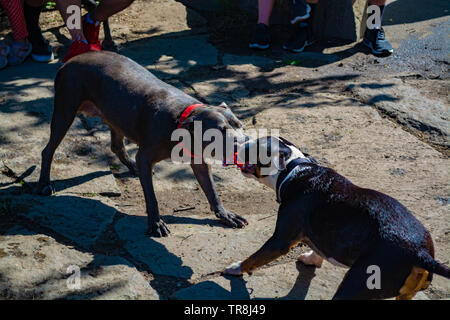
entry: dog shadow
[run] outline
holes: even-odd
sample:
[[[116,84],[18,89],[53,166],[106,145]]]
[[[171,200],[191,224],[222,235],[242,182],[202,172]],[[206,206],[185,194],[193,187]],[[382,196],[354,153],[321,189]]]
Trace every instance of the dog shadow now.
[[[0,188],[11,186],[8,188],[0,190],[0,194],[11,194],[34,193],[38,192],[37,187],[37,182],[28,182],[24,179],[28,178],[35,170],[37,166],[33,165],[22,173],[20,176],[16,177],[11,176],[9,182],[0,183]],[[63,179],[55,179],[50,182],[54,187],[56,192],[61,192],[68,189],[81,185],[89,181],[111,174],[112,173],[106,170],[104,171],[98,171],[92,172],[79,176]],[[105,193],[99,193],[104,196],[108,196],[111,194]]]
[[[288,294],[280,299],[287,300],[305,300],[309,290],[312,280],[315,276],[315,272],[316,268],[315,266],[308,266],[298,261],[296,263],[296,267],[299,272],[294,285]]]
[[[300,262],[296,262],[297,271],[299,272],[294,285],[290,291],[285,296],[273,298],[263,297],[258,297],[259,292],[252,298],[255,289],[248,285],[248,281],[243,277],[238,277],[227,275],[223,275],[223,278],[229,281],[230,290],[228,290],[216,282],[209,280],[199,283],[189,288],[179,296],[176,297],[182,299],[188,298],[194,300],[202,300],[206,299],[213,300],[305,300],[307,296],[312,280],[315,276],[316,266],[307,266]]]

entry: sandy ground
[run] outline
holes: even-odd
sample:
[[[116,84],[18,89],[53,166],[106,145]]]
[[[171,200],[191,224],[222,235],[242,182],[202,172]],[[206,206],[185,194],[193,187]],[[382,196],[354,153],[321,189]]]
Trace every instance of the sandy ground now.
[[[155,169],[154,182],[161,213],[173,233],[166,239],[145,238],[145,204],[139,180],[128,173],[110,151],[108,129],[98,121],[78,117],[57,152],[51,174],[58,192],[54,197],[46,198],[30,194],[39,175],[40,153],[47,141],[52,108],[53,80],[60,63],[42,64],[29,61],[20,66],[0,71],[0,194],[0,298],[163,299],[247,299],[251,298],[330,299],[346,271],[327,263],[319,270],[294,263],[298,254],[308,248],[299,246],[285,256],[249,276],[237,278],[220,277],[220,271],[231,262],[243,259],[260,247],[273,231],[278,206],[272,191],[242,177],[236,168],[214,167],[214,179],[225,207],[246,217],[250,223],[246,229],[236,230],[219,225],[189,168],[162,161]],[[371,56],[361,44],[345,44],[337,40],[321,41],[305,53],[295,55],[283,52],[280,47],[286,28],[276,26],[273,30],[274,47],[266,52],[253,52],[246,48],[253,20],[244,14],[203,16],[174,1],[137,1],[130,8],[110,19],[114,38],[120,46],[120,53],[132,58],[162,79],[207,103],[227,102],[247,127],[275,129],[327,166],[332,167],[358,185],[379,190],[395,197],[408,207],[431,232],[435,243],[437,260],[449,264],[449,203],[450,195],[448,68],[449,39],[444,30],[448,30],[448,4],[437,0],[433,9],[423,8],[423,15],[412,19],[401,1],[393,1],[385,17],[387,34],[397,53],[385,59]],[[42,14],[42,27],[59,60],[65,53],[69,42],[67,33],[58,14],[51,10]],[[450,282],[436,275],[431,287],[416,296],[420,299],[450,298]],[[65,284],[70,274],[66,267],[75,265],[81,269],[81,290],[69,290]],[[136,145],[127,144],[130,153],[136,153]]]

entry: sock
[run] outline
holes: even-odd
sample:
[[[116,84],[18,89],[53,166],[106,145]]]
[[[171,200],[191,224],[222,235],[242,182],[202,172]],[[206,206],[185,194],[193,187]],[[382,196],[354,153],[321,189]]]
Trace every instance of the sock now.
[[[26,22],[28,31],[31,33],[32,32],[40,31],[39,23],[39,19],[41,11],[43,7],[43,5],[36,7],[31,6],[24,2],[23,5],[23,9]]]
[[[86,22],[90,24],[95,24],[96,26],[100,23],[99,21],[95,21],[91,19],[90,14],[92,13],[88,12],[90,13],[86,14],[85,19]]]

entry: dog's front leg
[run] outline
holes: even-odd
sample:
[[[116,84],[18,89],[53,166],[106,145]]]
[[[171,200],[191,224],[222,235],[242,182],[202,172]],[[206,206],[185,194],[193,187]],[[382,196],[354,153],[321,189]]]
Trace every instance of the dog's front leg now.
[[[136,162],[139,174],[139,178],[142,186],[145,198],[147,215],[148,217],[148,235],[155,237],[163,237],[167,236],[170,232],[163,220],[160,217],[157,200],[154,191],[152,180],[152,170],[153,164],[151,154],[144,152],[140,149],[136,156]]]
[[[275,235],[273,235],[260,249],[242,262],[241,261],[233,263],[225,269],[224,274],[235,275],[241,275],[244,273],[252,273],[253,270],[267,264],[283,255],[287,254],[289,250],[294,243],[288,243],[284,241]]]
[[[287,254],[292,247],[301,241],[302,237],[302,232],[295,220],[297,215],[296,204],[295,202],[288,206],[281,206],[278,213],[278,217],[274,233],[260,249],[242,262],[240,261],[233,263],[225,269],[224,274],[234,275],[238,276],[244,273],[250,273],[255,269],[264,265],[265,265],[283,255]]]
[[[234,214],[223,208],[214,185],[210,167],[208,164],[204,163],[200,164],[196,164],[192,163],[191,166],[195,176],[207,198],[210,205],[211,209],[220,220],[224,224],[236,228],[241,228],[245,227],[248,223],[245,218],[238,215]]]

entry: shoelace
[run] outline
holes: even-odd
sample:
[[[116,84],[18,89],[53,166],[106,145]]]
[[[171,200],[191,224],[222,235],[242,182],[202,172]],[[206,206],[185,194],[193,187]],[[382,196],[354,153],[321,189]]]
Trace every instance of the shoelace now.
[[[379,29],[377,36],[377,39],[381,40],[385,40],[385,34],[383,28]]]

